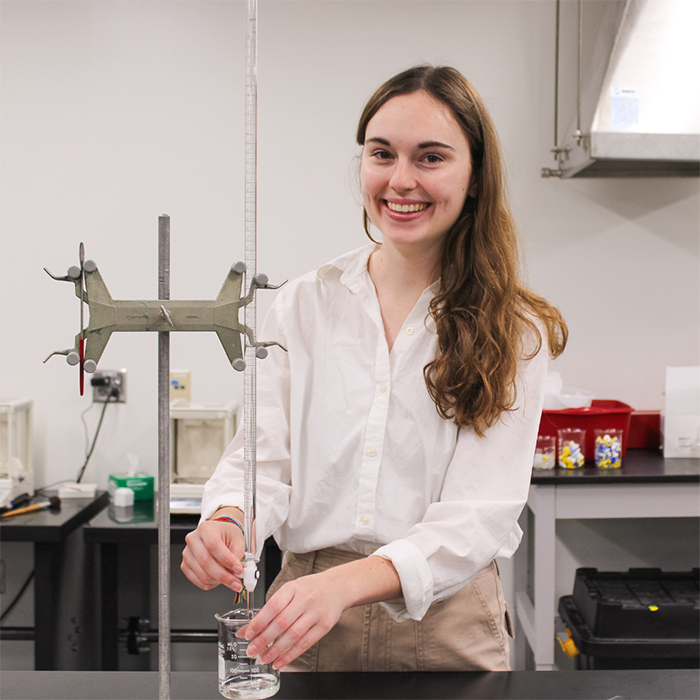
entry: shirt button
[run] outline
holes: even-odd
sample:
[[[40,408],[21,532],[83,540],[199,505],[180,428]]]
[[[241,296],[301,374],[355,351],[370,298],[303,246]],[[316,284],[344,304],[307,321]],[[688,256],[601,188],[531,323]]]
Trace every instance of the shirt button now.
[[[369,448],[368,453],[371,457],[373,457],[377,455],[377,450],[373,447],[371,448]]]
[[[381,393],[385,393],[387,390],[387,385],[385,384],[381,384],[379,388]]]
[[[408,327],[406,330],[406,334],[409,335],[409,336],[414,334],[414,330],[412,327]]]
[[[368,525],[370,521],[370,518],[367,516],[362,516],[360,519],[361,524],[364,525]]]

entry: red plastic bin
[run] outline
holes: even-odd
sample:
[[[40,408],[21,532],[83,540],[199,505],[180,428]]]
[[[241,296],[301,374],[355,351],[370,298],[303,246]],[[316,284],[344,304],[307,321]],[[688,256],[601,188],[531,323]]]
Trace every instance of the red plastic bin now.
[[[623,431],[622,448],[623,458],[626,451],[633,408],[623,402],[612,400],[593,400],[590,407],[555,410],[543,410],[538,435],[548,435],[556,437],[558,429],[580,429],[586,431],[585,446],[585,461],[594,461],[595,439],[594,429],[618,429]]]

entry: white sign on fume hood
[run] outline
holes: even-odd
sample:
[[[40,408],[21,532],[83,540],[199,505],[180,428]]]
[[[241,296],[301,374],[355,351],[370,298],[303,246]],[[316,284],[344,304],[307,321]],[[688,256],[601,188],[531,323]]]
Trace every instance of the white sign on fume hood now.
[[[633,128],[639,126],[639,100],[636,88],[629,88],[613,87],[611,100],[612,114],[612,126],[614,130],[624,130]]]

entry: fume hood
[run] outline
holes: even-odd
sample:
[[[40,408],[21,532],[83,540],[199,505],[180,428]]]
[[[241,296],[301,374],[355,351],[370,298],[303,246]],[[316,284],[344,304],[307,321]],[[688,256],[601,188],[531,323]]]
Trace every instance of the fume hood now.
[[[557,166],[541,170],[543,178],[699,176],[700,171],[700,43],[697,38],[700,25],[700,3],[695,0],[608,0],[565,2],[558,0],[556,14],[555,135],[553,153]]]

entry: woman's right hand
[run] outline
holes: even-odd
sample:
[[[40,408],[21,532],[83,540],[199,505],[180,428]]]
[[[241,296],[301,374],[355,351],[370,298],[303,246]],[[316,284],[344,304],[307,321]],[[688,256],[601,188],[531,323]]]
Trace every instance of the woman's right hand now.
[[[208,520],[203,522],[185,537],[186,543],[180,568],[190,581],[204,590],[209,590],[221,584],[236,592],[242,591],[242,582],[239,577],[243,572],[241,561],[244,557],[244,537],[239,527],[232,522]]]

